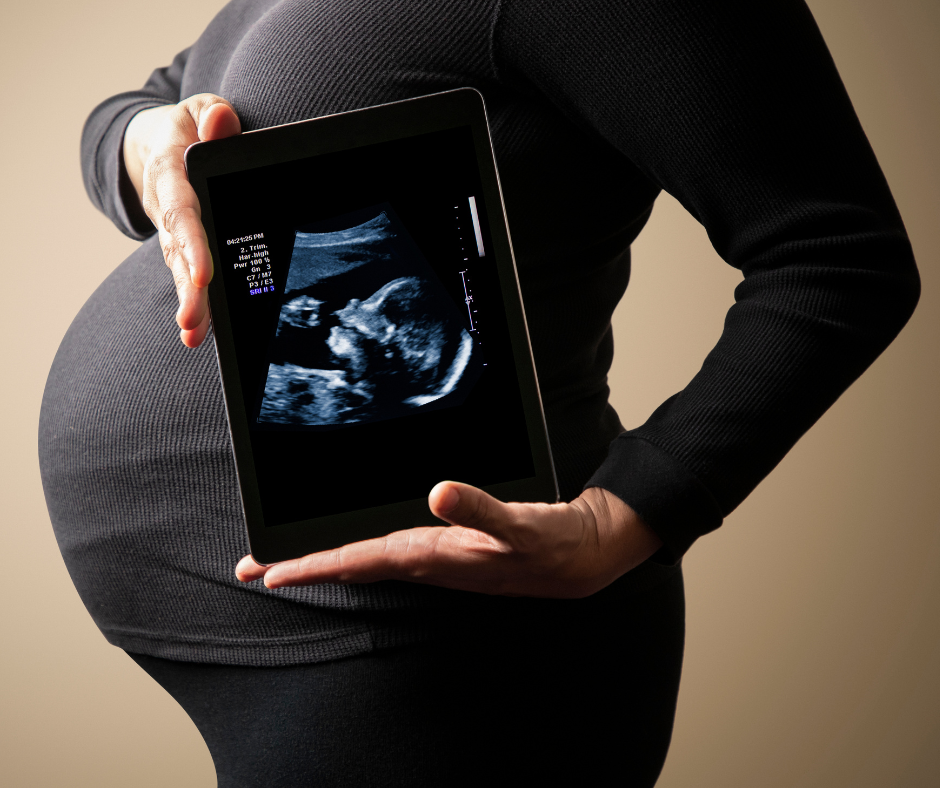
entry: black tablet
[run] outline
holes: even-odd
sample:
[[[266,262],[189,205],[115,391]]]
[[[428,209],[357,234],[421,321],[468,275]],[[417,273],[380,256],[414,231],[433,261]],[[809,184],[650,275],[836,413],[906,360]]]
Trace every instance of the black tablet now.
[[[215,268],[208,292],[218,359],[251,551],[256,561],[266,564],[419,525],[441,524],[429,511],[426,494],[440,480],[456,480],[477,486],[505,501],[558,501],[558,492],[482,97],[473,89],[462,89],[195,144],[185,153],[189,178],[198,196]]]

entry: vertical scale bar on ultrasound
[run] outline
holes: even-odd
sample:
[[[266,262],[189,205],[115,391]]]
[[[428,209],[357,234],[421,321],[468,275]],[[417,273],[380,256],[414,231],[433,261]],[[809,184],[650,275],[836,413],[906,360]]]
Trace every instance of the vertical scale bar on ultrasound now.
[[[473,314],[471,309],[471,305],[473,300],[468,290],[466,278],[466,271],[460,271],[461,275],[465,294],[465,302],[467,306],[470,323],[470,331],[475,332],[476,330],[473,321]]]
[[[481,230],[477,208],[476,201],[474,196],[469,196],[469,202],[472,220],[479,257],[484,257],[485,255]]]

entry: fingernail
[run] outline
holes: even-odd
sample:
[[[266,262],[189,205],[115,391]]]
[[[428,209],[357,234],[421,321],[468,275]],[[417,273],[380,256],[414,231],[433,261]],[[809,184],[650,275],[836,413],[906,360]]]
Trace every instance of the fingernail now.
[[[439,509],[444,512],[449,512],[456,508],[459,503],[460,495],[456,487],[450,487],[447,488],[444,494],[440,496],[438,500],[439,504]]]

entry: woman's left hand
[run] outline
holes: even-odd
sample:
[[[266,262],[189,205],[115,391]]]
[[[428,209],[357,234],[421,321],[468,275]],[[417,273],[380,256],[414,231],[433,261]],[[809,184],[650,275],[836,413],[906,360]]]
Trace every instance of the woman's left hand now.
[[[653,555],[663,543],[627,504],[602,488],[590,488],[569,504],[503,503],[475,487],[455,482],[441,482],[428,495],[431,512],[452,526],[420,527],[263,567],[246,555],[235,568],[238,579],[245,582],[263,577],[268,588],[326,583],[350,584],[395,579],[496,595],[565,598],[583,598],[597,592]]]

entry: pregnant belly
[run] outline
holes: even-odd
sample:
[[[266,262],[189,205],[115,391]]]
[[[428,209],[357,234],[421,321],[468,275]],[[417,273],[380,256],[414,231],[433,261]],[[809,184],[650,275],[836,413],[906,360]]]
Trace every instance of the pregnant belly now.
[[[224,408],[211,339],[197,350],[189,350],[180,343],[174,317],[177,303],[172,281],[155,238],[148,240],[102,283],[76,316],[60,346],[48,378],[42,407],[40,445],[49,482],[65,483],[78,474],[97,489],[104,483],[136,489],[141,495],[162,483],[183,489],[186,475],[200,468],[231,465]],[[102,492],[89,488],[70,502],[71,506],[101,505]]]
[[[103,282],[76,316],[59,348],[46,384],[41,417],[40,448],[44,477],[56,505],[65,505],[72,514],[91,508],[102,514],[119,496],[123,506],[140,506],[153,521],[162,502],[148,497],[173,491],[181,505],[192,492],[192,479],[205,479],[206,473],[219,474],[213,481],[225,492],[213,491],[211,499],[236,504],[226,420],[211,339],[196,351],[181,345],[173,316],[177,305],[173,284],[154,237],[140,247]]]
[[[145,243],[107,278],[81,309],[62,341],[47,380],[40,419],[39,454],[44,488],[53,528],[74,583],[97,624],[110,636],[115,631],[149,631],[161,618],[176,637],[204,627],[204,621],[168,614],[166,602],[186,590],[204,606],[219,595],[206,580],[223,578],[234,586],[231,567],[247,551],[212,340],[195,352],[181,345],[174,321],[176,299],[172,281],[155,238]]]
[[[44,393],[39,432],[40,467],[50,516],[63,557],[83,602],[110,642],[132,651],[186,660],[259,664],[316,661],[371,649],[370,623],[360,613],[440,605],[434,590],[412,585],[330,586],[269,590],[261,584],[242,585],[234,578],[234,565],[248,550],[212,336],[196,351],[183,347],[173,318],[177,304],[173,283],[154,237],[121,264],[94,293],[73,321],[55,357]]]

